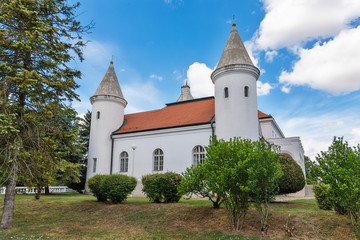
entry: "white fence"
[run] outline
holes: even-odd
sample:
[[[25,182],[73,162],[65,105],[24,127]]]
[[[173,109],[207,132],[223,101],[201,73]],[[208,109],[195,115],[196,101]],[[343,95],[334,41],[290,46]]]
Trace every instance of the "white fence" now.
[[[67,187],[68,186],[49,186],[49,189],[50,193],[60,193],[73,192],[77,192],[72,189]],[[16,193],[19,194],[32,194],[36,193],[36,188],[18,187],[16,187]],[[0,194],[5,194],[6,187],[0,187]],[[45,189],[44,190],[43,188],[42,193],[45,193]]]

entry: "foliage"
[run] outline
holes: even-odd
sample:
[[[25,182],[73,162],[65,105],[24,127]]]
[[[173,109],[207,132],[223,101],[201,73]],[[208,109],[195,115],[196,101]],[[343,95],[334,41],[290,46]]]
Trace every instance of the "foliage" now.
[[[180,184],[182,179],[181,175],[176,173],[170,172],[165,172],[167,173],[162,173],[146,175],[142,177],[143,191],[148,198],[152,201],[156,203],[165,202],[165,203],[174,202],[178,202],[182,195],[179,191],[178,188]]]
[[[137,180],[133,177],[128,176],[124,175],[106,175],[100,185],[100,189],[101,193],[114,203],[120,203],[125,200],[130,193],[134,190],[137,184]]]
[[[304,156],[305,167],[306,177],[306,183],[310,185],[315,184],[317,184],[318,180],[318,178],[316,174],[316,163],[311,160],[308,156]]]
[[[208,180],[208,185],[212,192],[218,193],[225,201],[225,205],[228,211],[231,223],[235,230],[241,229],[245,221],[245,216],[249,206],[249,197],[252,196],[257,204],[258,209],[262,214],[262,204],[265,203],[265,213],[268,209],[268,203],[273,197],[277,189],[277,180],[281,175],[281,171],[280,166],[277,160],[277,154],[271,151],[271,147],[267,146],[265,142],[253,142],[247,139],[234,138],[229,141],[219,140],[215,137],[211,139],[210,145],[206,149],[206,158],[203,167]],[[267,218],[266,214],[266,221],[262,218],[262,223],[266,224]]]
[[[327,151],[323,151],[315,157],[319,164],[318,169],[318,173],[324,183],[329,185],[329,195],[339,206],[345,208],[349,216],[353,228],[359,239],[360,239],[360,144],[355,147],[350,147],[348,142],[344,141],[342,137],[338,138],[334,137],[333,141]]]
[[[205,173],[203,165],[199,164],[196,166],[192,166],[186,169],[186,171],[182,173],[183,178],[179,187],[179,191],[180,191],[182,195],[190,195],[189,197],[190,199],[192,194],[198,195],[202,197],[207,198],[212,202],[214,208],[220,208],[220,206],[223,202],[224,199],[217,194],[211,191],[208,184],[207,175]]]
[[[65,179],[65,183],[68,187],[73,189],[81,193],[82,193],[85,188],[87,168],[87,161],[88,161],[87,157],[88,153],[89,141],[91,121],[91,113],[92,112],[88,111],[83,118],[79,118],[75,125],[78,127],[81,146],[78,146],[78,150],[77,155],[73,156],[74,157],[70,156],[66,159],[71,162],[80,164],[78,181],[75,177],[70,176]]]
[[[250,197],[254,202],[256,208],[260,214],[261,218],[261,230],[267,234],[268,227],[269,205],[271,201],[275,200],[275,196],[278,191],[278,183],[280,178],[283,174],[279,160],[279,153],[278,155],[279,148],[276,146],[272,146],[268,145],[265,141],[257,141],[253,143],[253,150],[249,156],[248,154],[248,158],[251,158],[252,164],[251,168],[248,169],[249,177]]]
[[[102,191],[101,186],[103,182],[105,179],[106,175],[96,175],[88,179],[88,185],[90,190],[94,195],[97,199],[99,201],[106,201],[107,199],[107,198],[106,194]]]
[[[329,192],[329,186],[325,184],[319,184],[313,186],[313,189],[317,203],[319,208],[323,210],[331,210],[333,207],[333,203],[330,197]]]
[[[79,4],[70,5],[67,0],[40,1],[28,0],[2,0],[0,6],[0,118],[2,122],[0,133],[0,175],[4,176],[9,190],[6,194],[3,215],[0,228],[7,228],[11,226],[12,218],[14,189],[18,175],[24,177],[29,184],[39,186],[54,178],[54,174],[61,168],[67,168],[68,172],[73,172],[77,167],[66,162],[63,156],[64,152],[59,149],[59,145],[67,146],[66,151],[76,151],[74,143],[78,141],[77,136],[72,127],[63,132],[63,115],[71,116],[73,120],[76,113],[71,107],[71,101],[78,98],[75,90],[78,86],[74,79],[81,77],[80,72],[67,66],[74,57],[83,59],[82,48],[85,44],[81,39],[81,35],[87,32],[91,26],[83,26],[76,19],[75,11]]]
[[[283,173],[283,176],[280,178],[279,183],[279,193],[281,194],[294,193],[301,190],[305,187],[305,178],[303,172],[301,168],[291,156],[287,154],[280,154],[279,158]]]

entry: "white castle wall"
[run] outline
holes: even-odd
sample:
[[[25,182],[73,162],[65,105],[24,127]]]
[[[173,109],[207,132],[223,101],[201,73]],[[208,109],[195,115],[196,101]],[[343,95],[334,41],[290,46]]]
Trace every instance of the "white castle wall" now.
[[[115,136],[114,145],[113,173],[120,173],[120,153],[125,150],[129,155],[129,159],[128,172],[123,174],[134,176],[140,181],[143,175],[154,173],[158,173],[160,171],[153,171],[153,153],[155,149],[159,148],[163,150],[164,156],[164,163],[163,172],[171,171],[180,173],[193,164],[193,148],[198,145],[204,146],[209,144],[209,140],[212,134],[211,126],[208,124],[204,125],[164,129],[163,130],[147,131],[136,133],[123,134]],[[135,146],[135,151],[131,148]]]

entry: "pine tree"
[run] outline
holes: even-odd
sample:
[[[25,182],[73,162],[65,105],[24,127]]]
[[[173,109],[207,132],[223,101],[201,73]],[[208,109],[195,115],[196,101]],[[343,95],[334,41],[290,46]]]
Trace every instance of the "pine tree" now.
[[[41,179],[49,178],[59,168],[70,168],[74,167],[63,159],[64,152],[59,150],[60,145],[67,146],[66,151],[75,151],[73,144],[77,139],[77,135],[71,127],[63,129],[63,116],[69,116],[75,120],[76,113],[71,107],[71,101],[78,98],[75,90],[78,86],[74,79],[80,78],[81,73],[69,66],[69,62],[75,57],[83,60],[82,49],[85,44],[81,39],[82,35],[88,32],[92,25],[82,26],[75,16],[75,10],[79,7],[79,3],[71,5],[65,0],[0,0],[0,175],[5,176],[6,190],[3,213],[0,228],[11,228],[14,205],[16,181],[18,177],[25,177],[27,181],[35,183]]]

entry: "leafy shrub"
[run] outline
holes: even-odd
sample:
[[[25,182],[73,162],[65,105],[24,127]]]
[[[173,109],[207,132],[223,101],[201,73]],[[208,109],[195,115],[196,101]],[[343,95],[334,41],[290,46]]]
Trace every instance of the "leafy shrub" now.
[[[103,193],[101,189],[101,185],[104,180],[106,177],[106,175],[96,175],[88,179],[88,186],[90,190],[94,195],[97,199],[99,201],[106,201],[107,199],[107,198],[106,194]]]
[[[303,189],[305,185],[305,178],[301,168],[292,157],[286,154],[280,154],[279,158],[283,173],[283,176],[280,178],[279,183],[279,193],[281,194],[294,193]]]
[[[79,181],[77,182],[75,182],[73,177],[70,177],[65,180],[65,185],[70,188],[77,191],[77,192],[82,193],[85,188],[86,176],[87,167],[83,166],[82,166],[79,171],[80,171]]]
[[[346,208],[341,205],[340,202],[336,201],[334,201],[333,204],[335,212],[340,215],[345,215],[347,213]]]
[[[319,208],[323,210],[331,210],[333,207],[333,203],[330,197],[329,190],[329,186],[324,184],[320,184],[318,185],[314,185],[313,188],[313,192],[314,190],[316,200]]]
[[[178,188],[181,182],[182,176],[179,174],[171,172],[168,172],[163,174],[155,174],[147,175],[143,176],[142,180],[143,188],[142,190],[148,198],[152,201],[157,203],[164,202],[178,202],[181,197],[181,193],[179,193]]]
[[[103,194],[110,200],[114,203],[120,203],[126,199],[128,195],[129,194],[135,189],[137,182],[135,178],[124,175],[107,175],[104,179],[100,186],[100,189],[102,193]]]

